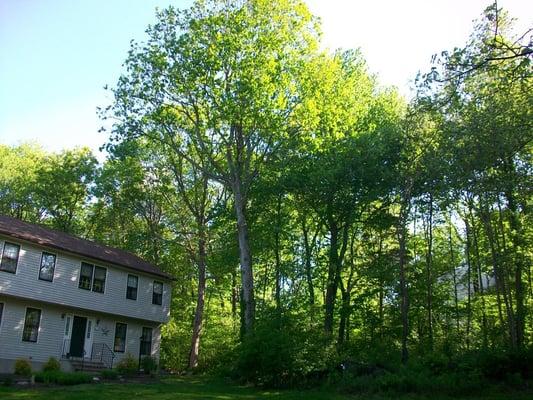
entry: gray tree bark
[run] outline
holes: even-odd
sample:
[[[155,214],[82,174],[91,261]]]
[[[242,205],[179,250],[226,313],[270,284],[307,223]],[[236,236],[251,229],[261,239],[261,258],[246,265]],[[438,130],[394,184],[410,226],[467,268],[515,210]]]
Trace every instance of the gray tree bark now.
[[[241,271],[242,297],[243,303],[243,319],[242,324],[244,335],[252,334],[255,320],[255,310],[254,283],[252,265],[252,258],[249,241],[249,232],[245,213],[247,202],[245,196],[242,192],[242,187],[239,180],[234,185],[234,205],[237,221],[238,236]]]

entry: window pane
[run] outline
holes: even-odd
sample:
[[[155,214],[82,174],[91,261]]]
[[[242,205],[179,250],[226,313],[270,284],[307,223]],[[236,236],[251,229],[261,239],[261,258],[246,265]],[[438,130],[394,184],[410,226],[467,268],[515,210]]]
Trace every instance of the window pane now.
[[[68,336],[69,335],[70,325],[70,318],[71,317],[67,316],[66,321],[65,332],[65,336]]]
[[[154,293],[161,294],[163,293],[163,284],[159,282],[154,282]]]
[[[18,261],[20,246],[18,245],[7,242],[5,242],[1,261],[0,266],[0,270],[11,272],[15,273],[16,271]]]
[[[0,303],[0,327],[1,325],[3,312],[4,304],[2,303]]]
[[[103,293],[105,288],[106,270],[105,268],[99,267],[95,267],[94,272],[93,286],[92,289],[93,291]]]
[[[127,291],[126,295],[127,299],[137,300],[138,277],[133,275],[132,275],[128,275],[127,284]]]
[[[138,277],[133,275],[128,275],[128,286],[136,288],[138,283]]]
[[[115,333],[114,344],[114,351],[117,352],[125,352],[126,338],[127,329],[127,325],[122,323],[116,323]]]
[[[162,305],[162,301],[163,285],[161,282],[154,281],[153,286],[153,294],[152,303],[158,305]]]
[[[56,257],[55,255],[49,253],[43,252],[41,260],[41,265],[40,269],[39,278],[42,280],[52,281],[53,279],[55,267]]]
[[[151,343],[152,337],[152,328],[144,327],[142,329],[142,336],[141,340],[146,341],[150,341]]]
[[[31,308],[27,308],[26,313],[25,321],[22,340],[30,342],[37,342],[41,312],[41,310]]]
[[[90,290],[91,286],[92,277],[93,271],[93,265],[85,263],[82,262],[81,267],[80,275],[79,288]]]

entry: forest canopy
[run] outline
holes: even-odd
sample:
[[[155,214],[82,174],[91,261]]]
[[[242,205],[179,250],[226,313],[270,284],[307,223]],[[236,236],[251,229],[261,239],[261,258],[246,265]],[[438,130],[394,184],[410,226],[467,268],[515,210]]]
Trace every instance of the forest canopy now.
[[[466,45],[433,57],[433,69],[418,77],[416,96],[408,103],[394,88],[382,87],[358,50],[332,52],[321,49],[319,22],[300,1],[292,0],[198,1],[186,11],[171,7],[159,11],[143,43],[132,42],[122,76],[112,90],[114,101],[100,111],[102,118],[112,120],[105,162],[100,164],[87,148],[48,153],[36,145],[0,146],[0,212],[134,252],[175,276],[170,323],[163,329],[162,362],[169,370],[226,370],[244,380],[262,384],[281,385],[317,378],[341,364],[362,363],[385,369],[419,359],[431,366],[469,354],[506,351],[525,355],[533,346],[532,221],[533,96],[530,43],[513,33],[511,17],[493,5],[485,10]]]

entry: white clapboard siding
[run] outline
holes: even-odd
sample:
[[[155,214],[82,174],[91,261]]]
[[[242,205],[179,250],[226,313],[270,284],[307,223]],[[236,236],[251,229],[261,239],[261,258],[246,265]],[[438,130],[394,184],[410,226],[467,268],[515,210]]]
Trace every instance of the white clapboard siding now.
[[[115,353],[114,365],[129,353],[135,358],[139,357],[140,341],[142,327],[149,327],[153,328],[152,353],[154,357],[159,358],[160,338],[160,331],[159,326],[151,323],[146,323],[122,317],[114,318],[104,314],[79,312],[70,308],[17,299],[0,295],[0,303],[4,303],[4,310],[0,327],[0,360],[13,360],[22,358],[41,363],[47,361],[50,357],[61,358],[63,347],[65,324],[65,315],[71,314],[89,318],[99,322],[93,326],[93,344],[105,343],[112,351],[114,346],[115,324],[119,322],[127,324],[127,336],[126,351],[122,353]],[[22,335],[27,307],[41,309],[41,318],[37,342],[22,342]]]
[[[21,245],[16,274],[0,271],[0,294],[8,295],[88,310],[161,323],[168,322],[171,290],[169,282],[159,278],[117,266],[108,265],[88,259],[23,242],[9,238],[0,238],[0,252],[3,247],[3,240]],[[107,274],[104,294],[78,288],[81,260],[107,268]],[[41,256],[43,251],[56,254],[56,263],[53,282],[44,281],[38,279]],[[139,277],[138,292],[137,300],[126,299],[127,277],[128,273]],[[153,280],[164,282],[163,299],[161,306],[152,304]]]
[[[0,358],[7,359],[15,359],[22,358],[39,362],[43,362],[52,356],[56,358],[60,358],[63,341],[62,330],[63,332],[64,322],[61,318],[61,313],[59,309],[50,307],[46,309],[39,303],[17,301],[12,299],[0,299],[4,304],[4,309],[0,331]],[[37,308],[41,310],[41,319],[37,342],[26,342],[22,341],[22,336],[26,311],[27,307]]]

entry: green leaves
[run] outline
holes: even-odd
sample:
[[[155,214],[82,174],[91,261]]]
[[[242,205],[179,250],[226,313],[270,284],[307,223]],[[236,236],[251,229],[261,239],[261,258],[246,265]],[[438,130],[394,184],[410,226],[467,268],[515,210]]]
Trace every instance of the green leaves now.
[[[38,147],[29,143],[14,147],[0,146],[0,212],[33,222],[44,222],[58,229],[74,233],[82,234],[85,220],[86,207],[90,198],[90,192],[97,170],[97,161],[88,148],[83,148],[63,151],[62,153],[47,153]]]

